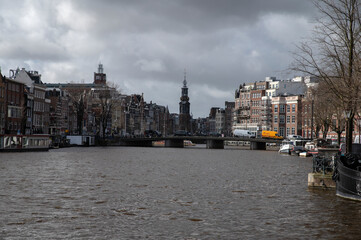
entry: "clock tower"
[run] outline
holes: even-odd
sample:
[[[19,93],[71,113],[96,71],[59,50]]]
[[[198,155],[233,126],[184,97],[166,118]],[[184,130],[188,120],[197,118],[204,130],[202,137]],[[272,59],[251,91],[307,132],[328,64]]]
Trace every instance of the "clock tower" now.
[[[183,86],[182,88],[180,100],[179,105],[179,129],[181,130],[185,130],[189,132],[191,131],[190,122],[190,106],[188,94],[188,90],[186,78],[186,73],[185,71],[184,76]]]

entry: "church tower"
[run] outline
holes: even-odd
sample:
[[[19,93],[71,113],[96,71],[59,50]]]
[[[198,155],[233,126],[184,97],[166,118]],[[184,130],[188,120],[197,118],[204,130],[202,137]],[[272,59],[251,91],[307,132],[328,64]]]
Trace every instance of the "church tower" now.
[[[182,88],[180,100],[179,105],[179,129],[182,130],[191,131],[190,122],[190,106],[188,94],[188,90],[186,78],[186,73],[185,71],[184,76],[183,86]]]
[[[106,83],[106,74],[104,73],[103,64],[99,63],[98,69],[98,73],[95,73],[94,71],[94,84],[100,84],[105,85]]]

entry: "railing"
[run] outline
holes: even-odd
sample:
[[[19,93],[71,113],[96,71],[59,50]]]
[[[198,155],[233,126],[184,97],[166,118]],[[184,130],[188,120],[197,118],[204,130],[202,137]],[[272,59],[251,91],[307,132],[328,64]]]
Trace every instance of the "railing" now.
[[[331,173],[334,171],[335,163],[335,158],[334,156],[330,157],[316,155],[316,156],[313,157],[313,173],[320,173],[324,174]]]

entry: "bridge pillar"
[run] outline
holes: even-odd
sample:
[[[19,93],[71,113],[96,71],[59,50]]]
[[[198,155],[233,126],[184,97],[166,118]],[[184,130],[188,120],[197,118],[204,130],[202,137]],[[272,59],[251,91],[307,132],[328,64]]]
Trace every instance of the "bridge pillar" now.
[[[184,146],[184,140],[182,139],[166,139],[165,142],[165,147],[181,148],[185,147]]]
[[[250,142],[250,149],[253,150],[266,150],[266,143],[264,142],[252,142],[254,141]]]
[[[222,140],[207,140],[206,143],[206,148],[209,149],[224,149],[224,141]]]

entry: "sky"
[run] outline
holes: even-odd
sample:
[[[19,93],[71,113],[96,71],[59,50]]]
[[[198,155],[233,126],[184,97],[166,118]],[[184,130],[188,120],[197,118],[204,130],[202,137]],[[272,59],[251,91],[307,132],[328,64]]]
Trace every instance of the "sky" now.
[[[264,80],[268,76],[273,76],[279,79],[288,79],[297,75],[287,70],[293,58],[292,53],[300,43],[311,36],[315,18],[315,8],[310,0],[144,0],[11,0],[0,0],[0,65],[3,75],[9,76],[9,69],[23,68],[40,72],[44,83],[91,82],[100,62],[103,66],[108,81],[115,83],[123,94],[144,94],[145,101],[169,107],[170,112],[179,113],[179,104],[185,72],[188,84],[192,118],[207,117],[211,107],[224,107],[225,101],[234,101],[234,93],[240,84]]]

